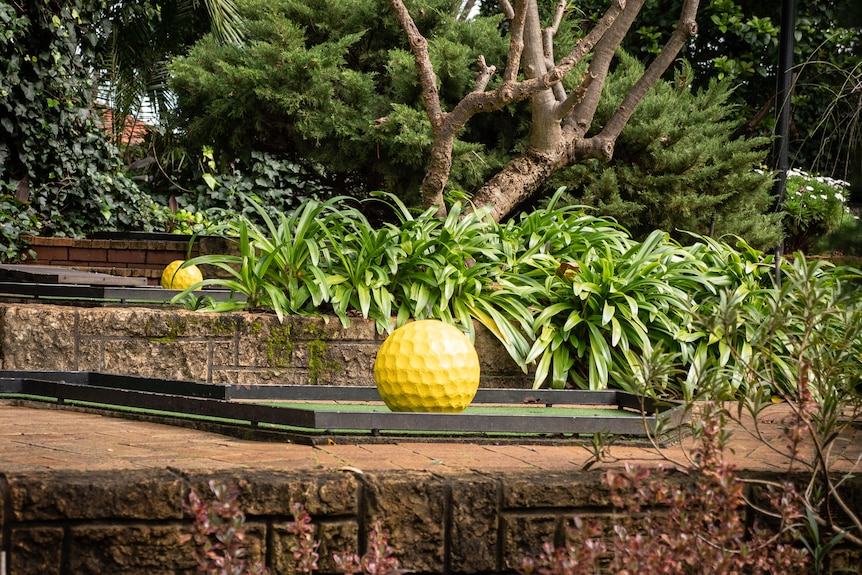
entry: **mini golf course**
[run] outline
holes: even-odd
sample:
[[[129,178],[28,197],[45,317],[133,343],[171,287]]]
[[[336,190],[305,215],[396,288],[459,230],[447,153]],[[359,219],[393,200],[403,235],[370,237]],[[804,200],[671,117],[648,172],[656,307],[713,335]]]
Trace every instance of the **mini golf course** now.
[[[414,441],[482,441],[503,442],[580,443],[596,434],[609,434],[634,440],[667,435],[686,419],[683,406],[674,402],[656,400],[618,391],[479,389],[471,405],[462,413],[392,412],[382,402],[375,387],[256,385],[247,386],[168,380],[90,372],[30,371],[0,371],[0,399],[75,409],[94,410],[116,416],[152,420],[219,432],[251,439],[305,443],[338,442],[393,442],[407,437]]]

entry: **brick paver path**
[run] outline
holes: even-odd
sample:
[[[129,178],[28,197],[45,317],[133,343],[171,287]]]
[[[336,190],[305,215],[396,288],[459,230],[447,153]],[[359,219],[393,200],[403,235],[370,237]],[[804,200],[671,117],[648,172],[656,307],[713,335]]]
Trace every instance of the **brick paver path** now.
[[[181,467],[185,469],[336,469],[350,466],[364,471],[403,470],[422,470],[444,473],[471,471],[495,472],[513,470],[578,471],[592,456],[583,446],[514,445],[402,442],[386,444],[305,445],[244,440],[209,432],[63,409],[26,407],[0,403],[0,473],[19,473],[29,470],[112,470]],[[738,468],[756,471],[781,471],[787,469],[789,461],[774,450],[785,445],[781,423],[788,411],[786,406],[776,405],[765,410],[759,426],[768,442],[757,441],[745,428],[752,428],[750,421],[734,429],[727,456]],[[626,462],[653,466],[670,461],[684,462],[691,439],[664,447],[661,455],[654,448],[613,445],[609,451],[610,458],[603,466],[621,465]],[[849,429],[842,433],[831,454],[836,470],[848,470],[858,463],[862,453],[862,429]]]

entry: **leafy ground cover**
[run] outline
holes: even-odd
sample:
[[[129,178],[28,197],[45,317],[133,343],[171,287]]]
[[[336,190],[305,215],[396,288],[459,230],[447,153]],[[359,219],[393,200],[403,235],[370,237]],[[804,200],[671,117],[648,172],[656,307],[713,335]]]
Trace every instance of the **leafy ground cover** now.
[[[175,298],[193,308],[225,311],[241,309],[270,310],[281,318],[290,314],[334,315],[346,326],[356,316],[374,319],[380,332],[389,332],[410,319],[436,318],[452,323],[473,337],[475,320],[490,329],[524,371],[534,370],[534,387],[617,388],[632,392],[693,399],[708,387],[719,397],[732,397],[758,379],[768,357],[770,385],[759,387],[771,398],[793,389],[802,365],[837,363],[823,372],[834,373],[840,363],[841,383],[849,393],[862,374],[860,271],[794,255],[777,266],[773,258],[739,240],[694,236],[688,246],[657,230],[640,242],[611,220],[594,216],[583,208],[555,203],[499,224],[457,199],[445,219],[436,218],[433,211],[413,212],[392,195],[379,194],[370,199],[391,212],[391,220],[372,225],[354,199],[336,197],[325,201],[309,200],[293,212],[272,215],[258,205],[256,220],[241,215],[224,221],[217,232],[235,242],[234,253],[194,257],[187,265],[212,264],[225,273],[195,285],[224,287],[246,298],[204,302],[189,289]]]

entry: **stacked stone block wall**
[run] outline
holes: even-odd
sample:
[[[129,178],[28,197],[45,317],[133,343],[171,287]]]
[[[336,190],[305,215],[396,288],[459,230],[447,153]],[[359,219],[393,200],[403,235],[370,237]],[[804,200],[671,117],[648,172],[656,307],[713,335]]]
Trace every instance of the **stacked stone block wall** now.
[[[182,310],[138,307],[101,307],[91,308],[41,304],[0,304],[0,370],[27,370],[89,371],[177,380],[235,384],[280,384],[373,385],[373,361],[386,334],[378,334],[373,321],[355,317],[345,329],[337,318],[291,316],[280,322],[273,314],[195,312]],[[480,358],[483,387],[529,387],[531,381],[515,364],[492,334],[477,325],[476,347]]]
[[[326,470],[314,474],[285,471],[244,471],[236,474],[177,469],[118,473],[113,472],[8,474],[0,484],[0,495],[4,504],[0,524],[9,575],[102,575],[109,572],[130,575],[195,574],[194,547],[185,537],[192,522],[182,508],[192,488],[204,499],[210,498],[209,481],[237,487],[248,530],[245,547],[250,561],[263,561],[274,575],[295,575],[296,538],[289,532],[293,503],[300,502],[311,515],[321,556],[319,574],[336,573],[332,553],[365,552],[369,530],[377,521],[390,530],[393,552],[407,572],[445,574],[513,573],[524,555],[539,556],[543,542],[561,543],[574,518],[596,521],[609,532],[621,519],[614,515],[600,472],[534,474],[529,472],[498,474],[476,473],[445,475],[415,471],[364,473],[352,469]],[[852,552],[843,557],[844,566],[852,566],[860,555]],[[859,477],[846,486],[848,493],[862,488]],[[679,482],[692,481],[680,475]]]
[[[587,517],[610,516],[608,497],[597,473],[546,475],[539,482],[532,473],[444,475],[415,471],[364,473],[351,469],[305,473],[258,471],[207,473],[180,469],[116,473],[109,472],[8,474],[0,488],[5,507],[0,519],[10,575],[42,575],[122,573],[132,575],[195,573],[194,546],[184,538],[192,522],[182,508],[192,488],[204,499],[211,498],[209,481],[239,488],[239,503],[247,518],[248,534],[246,545],[249,560],[266,562],[274,575],[294,575],[296,539],[289,531],[293,503],[300,502],[311,515],[320,545],[320,574],[336,573],[332,553],[365,552],[369,530],[377,521],[391,532],[390,543],[404,568],[417,573],[511,573],[523,554],[539,554],[542,542],[555,540],[575,514]]]

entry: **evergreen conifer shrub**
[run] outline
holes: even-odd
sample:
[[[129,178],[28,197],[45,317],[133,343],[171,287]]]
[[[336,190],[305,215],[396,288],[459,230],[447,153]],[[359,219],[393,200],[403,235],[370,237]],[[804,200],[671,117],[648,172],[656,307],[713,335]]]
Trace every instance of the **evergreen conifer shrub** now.
[[[732,90],[727,82],[712,82],[706,90],[693,91],[690,86],[692,75],[690,66],[684,62],[677,70],[673,81],[659,82],[640,104],[617,142],[613,161],[607,164],[594,160],[562,172],[554,184],[569,187],[568,202],[596,207],[600,214],[614,218],[637,238],[642,239],[655,229],[668,230],[678,239],[687,240],[683,231],[719,237],[729,234],[741,237],[758,249],[768,249],[778,244],[782,236],[780,215],[770,213],[772,175],[755,170],[765,159],[769,140],[765,138],[732,138],[735,125],[731,119],[728,99]],[[621,52],[620,65],[608,83],[596,116],[599,123],[610,116],[632,84],[643,72],[643,63]]]

